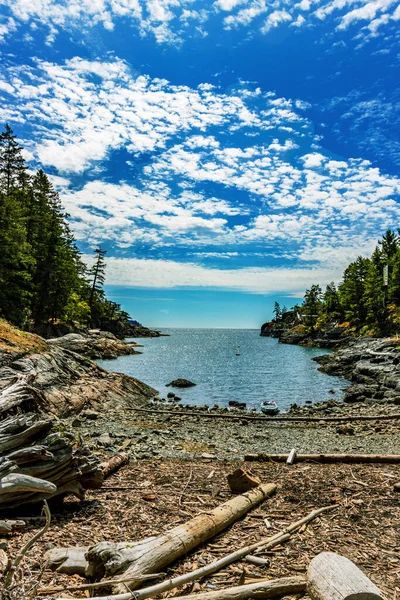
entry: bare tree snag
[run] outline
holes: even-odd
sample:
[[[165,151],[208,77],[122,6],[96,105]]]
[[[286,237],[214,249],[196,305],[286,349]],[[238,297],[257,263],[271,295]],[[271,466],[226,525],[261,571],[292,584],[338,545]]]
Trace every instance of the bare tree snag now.
[[[118,470],[123,466],[127,465],[129,463],[130,457],[128,453],[119,453],[115,454],[107,460],[102,462],[100,466],[102,469],[105,478],[107,478]]]
[[[322,552],[313,559],[309,566],[307,574],[307,592],[313,600],[384,600],[384,596],[376,586],[370,580],[353,562],[346,558],[331,552]]]
[[[249,491],[249,490],[258,486],[261,484],[261,480],[249,471],[245,470],[242,466],[232,473],[228,474],[227,478],[228,482],[230,488],[233,493],[243,493]]]
[[[276,491],[276,485],[271,483],[261,485],[245,494],[237,496],[208,512],[200,514],[184,524],[178,526],[166,533],[123,550],[116,544],[105,542],[100,543],[90,548],[86,556],[89,563],[87,576],[110,577],[117,573],[123,573],[124,578],[128,578],[161,571],[167,566],[202,543],[218,534],[224,529],[239,519],[251,509]],[[125,585],[116,587],[115,592],[122,592],[126,589]],[[133,583],[127,585],[131,590],[138,586]]]
[[[323,463],[342,463],[346,464],[369,463],[398,464],[400,463],[400,454],[298,454],[295,461],[300,462],[309,461]],[[272,461],[281,462],[287,462],[287,454],[248,454],[244,458],[245,461],[264,462]]]

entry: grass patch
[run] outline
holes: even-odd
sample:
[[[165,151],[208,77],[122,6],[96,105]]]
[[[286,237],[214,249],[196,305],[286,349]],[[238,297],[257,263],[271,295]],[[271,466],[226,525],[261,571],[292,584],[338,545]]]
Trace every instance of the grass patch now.
[[[27,332],[21,331],[3,319],[0,319],[0,352],[3,352],[12,354],[16,353],[29,354],[47,351],[48,349],[48,344],[43,339],[36,335]]]

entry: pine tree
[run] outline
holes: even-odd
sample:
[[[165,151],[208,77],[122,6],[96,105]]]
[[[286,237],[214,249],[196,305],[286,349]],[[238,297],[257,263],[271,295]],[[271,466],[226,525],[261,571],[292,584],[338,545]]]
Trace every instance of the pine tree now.
[[[315,325],[322,308],[322,291],[319,285],[313,284],[310,289],[306,290],[302,307],[302,311],[304,318],[304,323],[310,328],[312,334],[314,331]]]
[[[367,308],[365,304],[365,283],[367,271],[369,263],[369,259],[359,256],[357,260],[349,264],[345,270],[343,276],[343,280],[338,287],[340,302],[344,312],[346,320],[350,321],[358,325],[365,323],[367,312]]]
[[[89,306],[91,311],[92,321],[101,318],[104,311],[102,310],[101,303],[104,299],[104,294],[103,287],[105,279],[105,254],[108,252],[99,247],[94,250],[96,256],[95,263],[89,271],[89,275],[92,279],[89,300]]]
[[[5,131],[0,134],[0,315],[16,324],[21,325],[29,316],[31,293],[31,279],[30,270],[33,263],[29,245],[26,238],[26,229],[24,201],[26,193],[23,187],[18,187],[20,182],[27,183],[24,160],[22,154],[22,149],[18,144],[10,127],[6,125]]]
[[[7,122],[4,132],[0,133],[0,187],[7,197],[13,189],[24,187],[24,183],[26,180],[26,167],[24,159],[22,155],[22,147],[18,144],[11,128]]]

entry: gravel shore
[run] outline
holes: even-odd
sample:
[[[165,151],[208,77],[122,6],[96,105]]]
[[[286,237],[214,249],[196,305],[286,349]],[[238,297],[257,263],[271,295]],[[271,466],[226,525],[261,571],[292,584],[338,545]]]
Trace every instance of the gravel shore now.
[[[124,450],[131,454],[132,459],[171,458],[237,460],[247,453],[287,453],[294,447],[302,453],[400,453],[400,419],[387,420],[355,421],[349,423],[317,421],[309,422],[292,422],[252,421],[245,418],[248,413],[235,413],[235,418],[208,418],[192,414],[193,410],[172,407],[156,413],[131,410],[122,416],[118,413],[103,415],[90,414],[90,419],[82,417],[73,419],[72,423],[93,450],[112,452]],[[371,403],[362,406],[348,405],[330,400],[326,403],[292,410],[287,416],[308,416],[314,418],[368,415],[399,414],[399,407],[387,404]],[[216,415],[225,414],[219,410]]]

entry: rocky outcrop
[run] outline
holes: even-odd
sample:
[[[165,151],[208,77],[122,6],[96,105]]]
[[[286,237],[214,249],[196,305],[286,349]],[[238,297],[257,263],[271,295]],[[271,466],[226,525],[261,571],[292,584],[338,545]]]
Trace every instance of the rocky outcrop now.
[[[85,489],[100,487],[103,477],[99,462],[83,443],[80,437],[76,438],[65,419],[81,413],[87,420],[100,413],[105,419],[110,412],[124,415],[127,409],[145,405],[150,398],[157,394],[156,390],[133,378],[119,373],[109,373],[90,360],[55,343],[48,343],[37,336],[19,331],[7,324],[0,322],[0,509],[20,504],[34,502],[57,495],[73,494],[79,498],[84,498]]]
[[[158,331],[149,329],[149,328],[142,326],[130,325],[129,327],[129,331],[127,332],[126,337],[131,337],[135,338],[140,337],[158,337],[168,335],[166,334],[162,334]]]
[[[30,354],[4,364],[0,369],[0,389],[7,387],[16,376],[22,374],[32,374],[32,385],[43,393],[45,405],[44,410],[60,417],[77,414],[82,410],[88,408],[105,411],[109,408],[124,410],[127,406],[140,406],[146,403],[148,398],[153,397],[157,392],[152,388],[134,378],[118,373],[109,373],[90,360],[75,353],[52,344],[45,352]]]
[[[170,387],[169,386],[173,387],[182,388],[186,388],[196,386],[196,384],[186,379],[181,378],[177,378],[179,379],[174,380],[167,384],[166,383],[166,387]]]
[[[363,338],[350,343],[344,348],[334,353],[314,358],[320,365],[320,370],[325,373],[343,377],[350,380],[353,384],[345,391],[344,402],[359,402],[369,400],[376,402],[389,402],[400,405],[400,344],[398,340],[388,339],[379,339]]]
[[[71,333],[60,337],[47,340],[50,345],[60,347],[82,355],[92,359],[112,359],[120,356],[140,353],[134,347],[138,345],[134,343],[127,343],[119,339],[111,333],[106,331],[98,331],[85,334]]]

